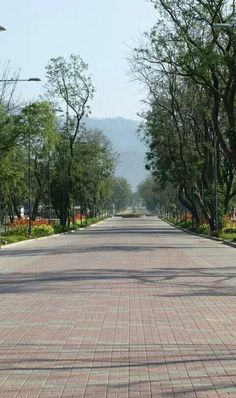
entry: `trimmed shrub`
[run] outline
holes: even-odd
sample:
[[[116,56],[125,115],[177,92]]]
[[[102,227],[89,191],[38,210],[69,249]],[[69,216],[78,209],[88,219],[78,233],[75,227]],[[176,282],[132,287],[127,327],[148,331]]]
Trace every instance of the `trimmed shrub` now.
[[[83,221],[83,225],[81,226],[85,227],[97,222],[97,220],[94,216],[93,220],[92,218],[87,218]]]
[[[224,228],[236,228],[236,221],[231,218],[231,216],[224,216],[223,227]]]
[[[19,235],[26,236],[24,237],[28,236],[28,224],[26,225],[27,224],[23,225],[24,224],[20,225],[19,225],[13,228],[8,230],[4,235],[7,236],[11,236],[15,235],[13,236]]]
[[[189,229],[192,229],[192,220],[188,220],[184,222],[183,222],[179,225],[181,225],[181,227]]]
[[[236,233],[236,226],[232,226],[234,227],[226,227],[222,229],[224,230],[221,230],[225,233],[228,233],[233,234],[231,233]]]
[[[28,238],[24,235],[15,235],[11,234],[13,235],[8,235],[8,236],[6,235],[2,237],[2,242],[3,244],[7,244],[14,243],[26,240]]]
[[[64,227],[61,225],[54,225],[53,228],[55,234],[64,233],[62,232],[66,232],[70,229],[68,227]]]
[[[45,236],[49,236],[54,234],[54,230],[52,226],[50,225],[44,224],[40,224],[42,225],[39,225],[32,227],[32,231],[31,234],[32,238],[36,238]]]
[[[199,233],[208,235],[212,232],[211,231],[209,224],[203,223],[205,224],[200,224],[198,228],[198,231]]]

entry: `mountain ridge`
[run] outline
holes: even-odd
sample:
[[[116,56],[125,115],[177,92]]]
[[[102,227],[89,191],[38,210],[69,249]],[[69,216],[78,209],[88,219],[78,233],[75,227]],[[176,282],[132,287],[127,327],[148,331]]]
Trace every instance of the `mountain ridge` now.
[[[113,148],[119,155],[119,159],[115,174],[118,176],[125,177],[131,185],[134,191],[138,184],[146,178],[147,173],[145,169],[145,156],[146,148],[144,143],[138,138],[137,131],[140,122],[121,117],[97,118],[91,118],[91,117],[86,120],[85,125],[89,128],[101,130],[111,143]]]

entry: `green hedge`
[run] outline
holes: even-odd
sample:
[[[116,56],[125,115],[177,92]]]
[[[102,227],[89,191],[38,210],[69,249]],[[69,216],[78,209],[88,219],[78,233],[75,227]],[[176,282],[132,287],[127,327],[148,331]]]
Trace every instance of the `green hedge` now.
[[[40,225],[32,227],[31,234],[32,238],[36,238],[45,236],[49,236],[54,234],[54,230],[52,226],[51,225],[43,224],[41,225]]]
[[[236,233],[236,227],[226,227],[224,228],[223,228],[222,232],[225,233],[233,234]]]
[[[54,225],[53,228],[55,234],[58,234],[69,231],[69,228],[68,227],[64,227],[61,225]]]
[[[13,235],[8,235],[8,236],[6,235],[2,237],[1,244],[7,244],[14,243],[26,240],[28,238],[24,235],[17,235],[11,234]]]
[[[209,224],[203,223],[205,224],[200,224],[198,227],[198,231],[200,234],[204,234],[209,235],[211,234],[211,230]]]

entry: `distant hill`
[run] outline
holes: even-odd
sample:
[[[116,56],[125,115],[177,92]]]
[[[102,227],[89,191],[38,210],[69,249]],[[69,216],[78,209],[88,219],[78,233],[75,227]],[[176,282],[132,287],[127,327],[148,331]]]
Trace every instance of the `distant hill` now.
[[[103,132],[110,141],[115,151],[119,153],[119,163],[116,170],[116,175],[121,176],[126,178],[132,186],[133,190],[135,190],[138,184],[146,178],[147,174],[144,161],[146,149],[144,143],[139,138],[136,133],[138,128],[138,122],[132,120],[121,118],[116,118],[96,119],[90,118],[86,120],[86,125],[90,128],[102,130]]]

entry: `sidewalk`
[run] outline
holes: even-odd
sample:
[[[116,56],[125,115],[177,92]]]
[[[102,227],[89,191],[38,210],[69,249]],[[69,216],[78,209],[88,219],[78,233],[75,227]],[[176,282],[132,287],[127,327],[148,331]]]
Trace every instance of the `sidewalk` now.
[[[113,219],[88,229],[71,234],[23,244],[0,252],[0,398],[59,398],[99,398],[220,397],[236,397],[236,253],[234,249],[220,243],[185,233],[155,218],[137,219]]]

